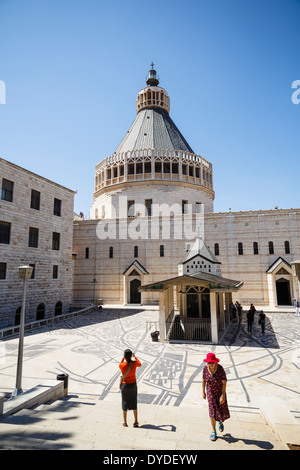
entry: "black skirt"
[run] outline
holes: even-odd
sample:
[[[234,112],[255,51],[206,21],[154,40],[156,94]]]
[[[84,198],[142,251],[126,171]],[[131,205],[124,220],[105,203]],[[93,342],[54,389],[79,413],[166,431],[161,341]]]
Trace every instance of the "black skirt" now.
[[[122,410],[124,411],[137,409],[137,384],[135,383],[123,383],[121,387],[122,403]]]

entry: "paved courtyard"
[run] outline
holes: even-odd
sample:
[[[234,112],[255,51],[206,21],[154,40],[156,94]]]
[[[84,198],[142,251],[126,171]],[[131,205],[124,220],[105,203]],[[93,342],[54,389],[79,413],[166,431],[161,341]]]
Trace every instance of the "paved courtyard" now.
[[[262,336],[259,325],[255,322],[252,336],[247,334],[245,317],[242,324],[232,324],[219,345],[167,343],[153,342],[150,333],[156,329],[154,322],[158,320],[158,312],[154,310],[105,308],[101,310],[78,317],[25,334],[22,389],[26,390],[48,379],[55,379],[57,374],[66,372],[69,376],[69,393],[102,400],[109,400],[119,393],[118,387],[120,372],[118,366],[125,348],[131,348],[143,364],[137,373],[140,402],[171,406],[198,405],[201,400],[201,386],[203,359],[209,351],[213,351],[220,359],[227,374],[229,403],[234,406],[259,407],[258,399],[264,394],[283,398],[291,409],[300,410],[300,317],[296,318],[292,313],[267,314],[266,335]],[[14,389],[18,346],[18,337],[0,341],[0,392],[9,393]]]
[[[251,337],[247,334],[246,321],[230,325],[220,345],[188,343],[168,343],[152,342],[150,332],[156,330],[155,323],[158,319],[158,311],[140,308],[120,308],[106,307],[101,310],[73,318],[26,334],[24,341],[24,355],[22,387],[24,391],[44,382],[49,379],[56,379],[57,374],[65,373],[69,375],[69,395],[93,402],[107,403],[108,410],[115,403],[120,402],[119,381],[120,372],[118,368],[124,349],[131,348],[142,363],[137,374],[140,406],[155,405],[164,409],[207,408],[207,404],[202,398],[201,387],[203,360],[207,353],[212,351],[219,357],[226,372],[228,381],[227,390],[229,407],[233,414],[246,410],[255,413],[259,411],[261,397],[281,398],[298,421],[300,417],[300,317],[296,318],[293,313],[267,313],[266,332],[264,337],[256,320]],[[15,380],[18,344],[18,337],[0,341],[0,392],[10,395],[15,386]]]

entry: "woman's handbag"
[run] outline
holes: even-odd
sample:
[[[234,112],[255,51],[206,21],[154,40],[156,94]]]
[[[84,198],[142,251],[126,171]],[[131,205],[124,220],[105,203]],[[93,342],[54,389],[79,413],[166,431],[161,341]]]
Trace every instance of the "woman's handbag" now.
[[[130,363],[127,370],[124,375],[121,375],[120,378],[120,382],[119,387],[121,390],[122,383],[124,379],[125,379],[129,372],[131,368],[132,364],[131,361]]]

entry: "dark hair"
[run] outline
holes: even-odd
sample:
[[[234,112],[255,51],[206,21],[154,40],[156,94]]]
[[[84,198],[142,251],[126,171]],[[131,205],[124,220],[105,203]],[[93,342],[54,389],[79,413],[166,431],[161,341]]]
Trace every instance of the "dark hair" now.
[[[124,352],[124,356],[126,361],[129,362],[131,361],[132,351],[130,349],[126,349]]]

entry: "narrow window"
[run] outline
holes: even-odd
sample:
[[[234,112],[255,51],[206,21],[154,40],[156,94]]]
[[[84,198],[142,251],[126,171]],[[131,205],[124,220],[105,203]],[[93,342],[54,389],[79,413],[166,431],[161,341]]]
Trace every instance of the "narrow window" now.
[[[7,263],[2,263],[1,261],[0,266],[0,279],[6,279],[6,275]]]
[[[135,164],[131,163],[129,164],[128,165],[128,173],[129,175],[134,174],[134,165]]]
[[[53,269],[52,278],[54,279],[58,279],[58,265],[53,265]]]
[[[163,165],[163,172],[166,173],[170,173],[170,163],[168,162],[164,162]]]
[[[32,273],[30,279],[35,279],[35,264],[29,264],[29,267],[30,265],[33,269],[32,268]]]
[[[38,210],[40,210],[40,192],[35,190],[31,190],[31,203],[30,207],[33,209]]]
[[[88,259],[89,259],[89,247],[86,247],[85,252],[85,258]]]
[[[113,247],[110,247],[109,250],[109,258],[113,258]]]
[[[136,174],[142,174],[143,172],[143,167],[142,163],[136,163]]]
[[[54,198],[54,209],[53,214],[57,216],[61,216],[61,200],[60,200],[56,198]]]
[[[29,237],[28,246],[31,247],[37,248],[38,246],[39,228],[29,227]]]
[[[219,245],[220,244],[216,243],[214,245],[214,254],[217,256],[219,256]]]
[[[62,315],[62,302],[60,301],[58,301],[55,306],[55,316],[60,315]]]
[[[269,254],[274,254],[274,245],[272,241],[269,241],[269,245],[268,243],[269,247]]]
[[[243,255],[243,243],[239,242],[238,245],[238,253],[239,255]]]
[[[290,254],[290,246],[289,241],[285,241],[285,254]]]
[[[16,309],[15,316],[15,326],[16,326],[20,325],[21,313],[21,306],[20,306]]]
[[[13,187],[14,183],[11,181],[7,180],[3,178],[2,181],[2,186],[1,199],[9,202],[13,202]]]
[[[253,242],[253,251],[254,255],[255,255],[259,254],[258,249],[258,242]]]
[[[145,162],[144,165],[144,172],[147,173],[151,173],[151,162]]]
[[[127,201],[127,209],[128,217],[134,217],[134,208],[135,202],[134,200],[131,200]]]
[[[160,245],[160,257],[164,257],[164,245]]]
[[[162,171],[162,163],[158,161],[156,161],[155,164],[155,173],[161,173]]]
[[[178,163],[172,163],[172,174],[177,174],[179,173],[178,168]]]
[[[52,250],[60,250],[60,233],[53,232],[52,243]]]
[[[41,320],[45,318],[45,305],[42,303],[38,305],[36,312],[36,321]]]
[[[145,202],[146,212],[146,216],[149,216],[149,218],[152,214],[152,199],[146,199]]]
[[[4,222],[0,222],[0,243],[6,244],[10,244],[10,237],[11,227],[11,223]]]
[[[138,257],[138,246],[134,246],[134,257]]]
[[[182,214],[188,213],[187,212],[187,208],[184,207],[188,204],[188,201],[186,200],[182,200]]]

